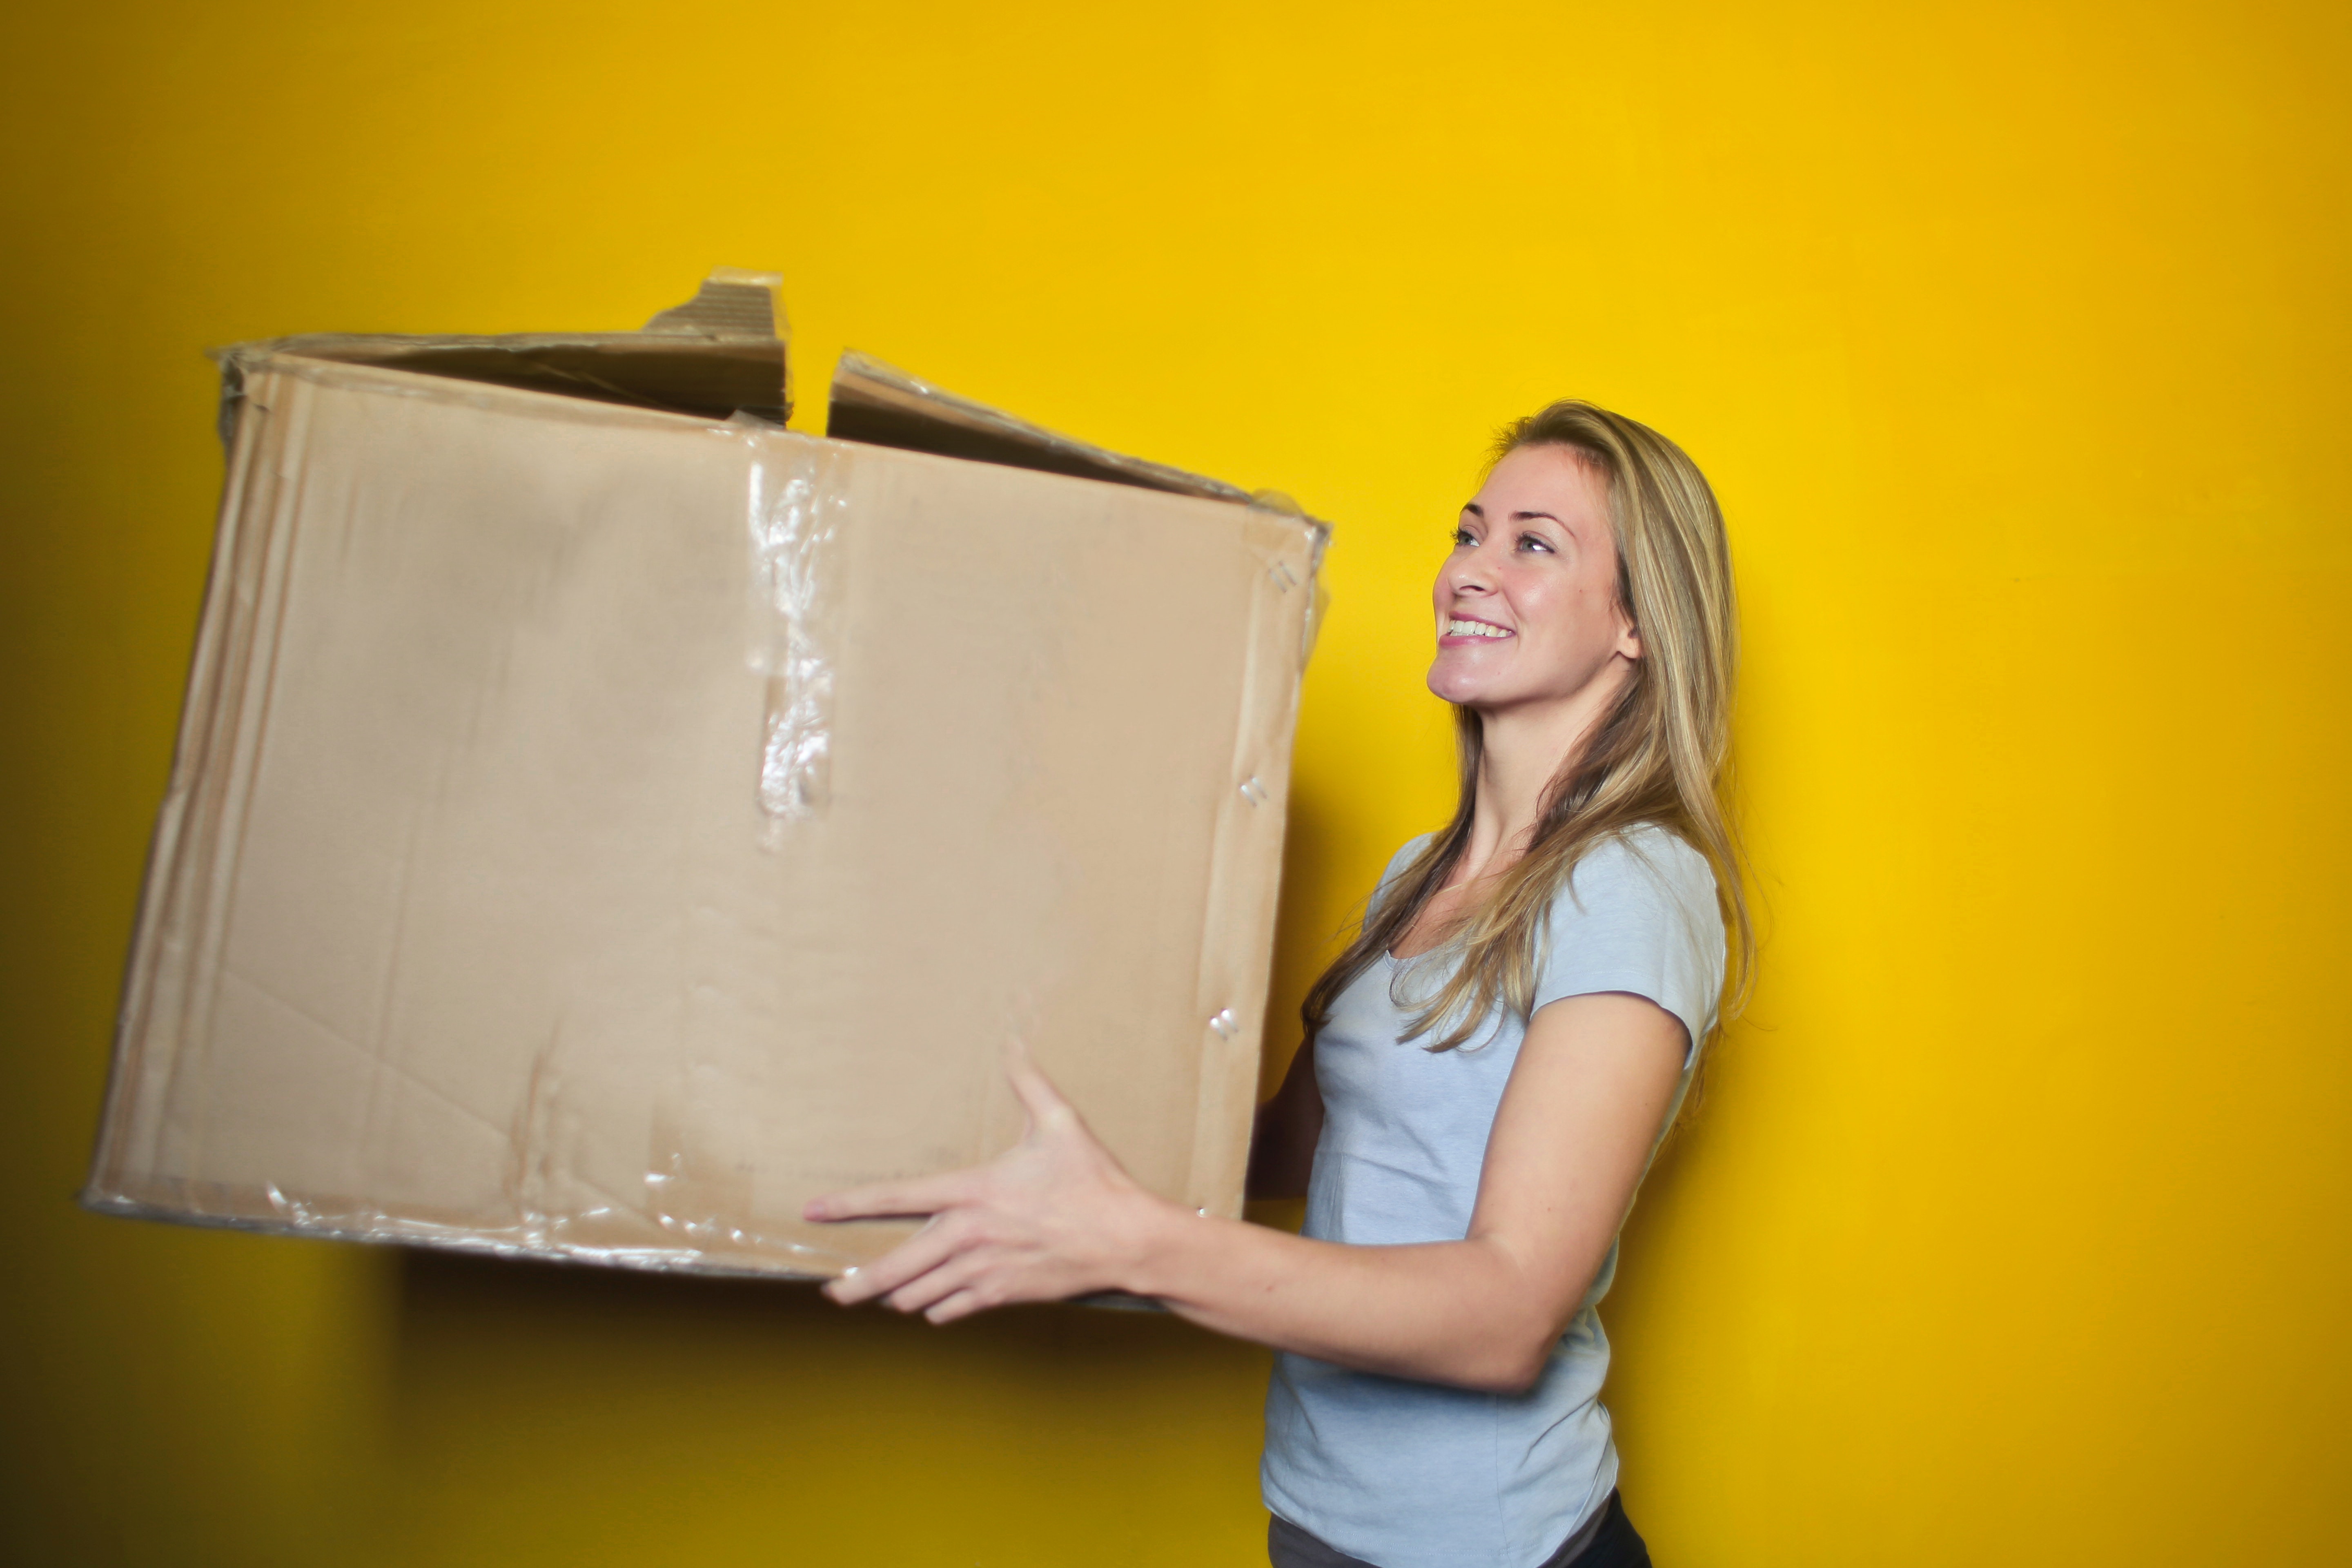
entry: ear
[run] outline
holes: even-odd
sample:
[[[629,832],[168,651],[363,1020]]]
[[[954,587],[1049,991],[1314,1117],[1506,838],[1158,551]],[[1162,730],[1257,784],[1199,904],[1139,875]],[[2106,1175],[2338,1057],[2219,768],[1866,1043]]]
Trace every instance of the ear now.
[[[1643,657],[1643,644],[1638,629],[1630,618],[1621,617],[1620,635],[1612,652],[1631,661],[1637,661]]]

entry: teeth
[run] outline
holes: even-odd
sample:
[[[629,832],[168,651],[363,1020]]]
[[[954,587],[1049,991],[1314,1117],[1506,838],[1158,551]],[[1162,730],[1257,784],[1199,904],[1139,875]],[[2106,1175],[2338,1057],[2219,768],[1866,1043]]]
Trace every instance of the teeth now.
[[[1494,638],[1507,637],[1512,634],[1503,628],[1474,620],[1452,619],[1449,623],[1447,635],[1477,637]]]

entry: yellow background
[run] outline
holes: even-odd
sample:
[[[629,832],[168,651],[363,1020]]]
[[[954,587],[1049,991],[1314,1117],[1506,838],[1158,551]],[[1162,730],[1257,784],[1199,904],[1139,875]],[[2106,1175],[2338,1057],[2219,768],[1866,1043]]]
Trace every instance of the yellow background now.
[[[1675,435],[1714,477],[1731,519],[1749,635],[1738,743],[1766,931],[1761,989],[1628,1232],[1612,1387],[1633,1512],[1667,1567],[2352,1562],[2347,850],[2352,14],[2339,5],[1368,5],[673,6],[429,0],[378,5],[49,5],[11,25],[4,71],[5,907],[0,1556],[37,1564],[1235,1563],[1260,1562],[1254,1474],[1264,1355],[1168,1321],[1049,1308],[945,1331],[831,1310],[803,1291],[441,1260],[100,1219],[74,1210],[150,818],[163,780],[219,479],[206,344],[304,330],[489,331],[633,326],[720,261],[784,272],[812,416],[834,352],[852,344],[1065,430],[1298,498],[1337,524],[1332,614],[1306,689],[1277,991],[1284,1010],[1392,846],[1441,816],[1450,789],[1444,712],[1422,689],[1427,580],[1491,427],[1557,395],[1591,395]]]

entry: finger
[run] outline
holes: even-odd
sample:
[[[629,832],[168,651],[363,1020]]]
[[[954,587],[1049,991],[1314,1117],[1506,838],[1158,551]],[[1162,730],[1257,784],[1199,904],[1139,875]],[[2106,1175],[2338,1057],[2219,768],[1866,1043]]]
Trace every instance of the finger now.
[[[904,1313],[919,1312],[969,1288],[987,1267],[985,1261],[968,1251],[952,1258],[888,1294],[886,1304],[893,1310]]]
[[[934,1305],[924,1313],[926,1319],[935,1326],[943,1325],[974,1314],[988,1308],[992,1303],[975,1289],[967,1288]]]
[[[960,1171],[940,1175],[905,1181],[874,1183],[819,1196],[805,1203],[803,1215],[810,1221],[831,1222],[855,1218],[918,1216],[934,1214],[969,1200],[974,1172]]]
[[[824,1287],[825,1293],[839,1304],[853,1305],[887,1293],[939,1266],[968,1243],[961,1226],[935,1220],[914,1236],[870,1263],[856,1267]]]

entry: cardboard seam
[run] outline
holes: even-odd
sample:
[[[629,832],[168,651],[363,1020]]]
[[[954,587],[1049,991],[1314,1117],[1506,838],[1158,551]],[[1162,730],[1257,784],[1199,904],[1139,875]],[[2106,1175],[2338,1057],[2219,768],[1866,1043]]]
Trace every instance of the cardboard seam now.
[[[259,423],[244,418],[240,409],[226,468],[217,535],[208,566],[170,772],[149,852],[147,870],[133,926],[98,1147],[83,1200],[86,1204],[119,1184],[132,1134],[155,1123],[146,1110],[149,1034],[169,958],[161,937],[186,889],[189,822],[216,724],[222,645],[230,634],[223,610],[234,591],[235,563],[244,531],[244,509]]]
[[[192,1148],[190,1163],[199,1164],[209,1133],[209,1117],[200,1098],[191,1110],[179,1092],[191,1067],[201,1068],[210,1054],[223,963],[232,935],[236,893],[243,871],[238,853],[248,827],[254,784],[267,752],[268,718],[289,598],[287,592],[309,467],[297,463],[291,486],[280,471],[271,497],[271,520],[264,536],[236,708],[232,718],[227,768],[222,792],[218,830],[206,856],[212,887],[198,925],[199,941],[191,943],[192,973],[209,977],[209,984],[191,987],[187,1001],[187,1023],[165,1102],[165,1130],[177,1123]],[[296,396],[281,425],[276,452],[281,462],[307,444],[311,403],[307,396]]]
[[[1254,518],[1245,513],[1239,521],[1239,542],[1253,566],[1244,658],[1239,687],[1234,746],[1212,841],[1209,910],[1203,935],[1197,1003],[1204,1015],[1197,1056],[1193,1147],[1186,1179],[1187,1201],[1203,1206],[1212,1200],[1223,1205],[1233,1138],[1221,1115],[1234,1093],[1234,1062],[1262,1050],[1263,1010],[1234,993],[1250,989],[1232,956],[1246,933],[1235,928],[1255,923],[1255,911],[1237,907],[1235,890],[1242,883],[1240,861],[1248,857],[1259,826],[1252,817],[1273,803],[1260,804],[1244,793],[1244,783],[1260,771],[1252,765],[1260,742],[1268,621],[1286,631],[1290,617],[1286,614],[1268,615],[1268,597],[1285,592],[1267,571],[1269,563],[1248,538]]]

